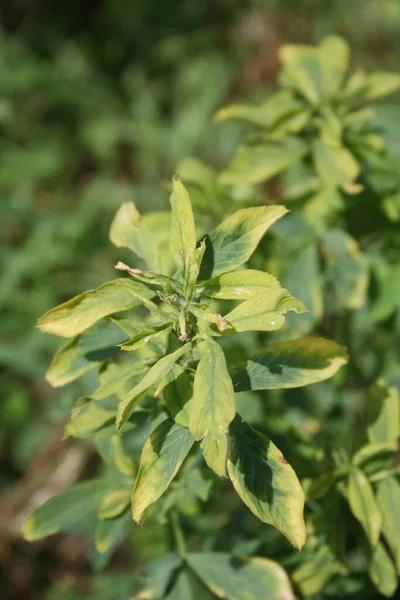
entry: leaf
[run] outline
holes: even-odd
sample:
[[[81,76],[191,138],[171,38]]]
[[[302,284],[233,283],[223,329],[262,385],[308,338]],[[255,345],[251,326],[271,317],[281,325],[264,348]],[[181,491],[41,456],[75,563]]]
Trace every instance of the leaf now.
[[[292,310],[298,313],[308,312],[306,308],[301,301],[295,298],[285,288],[273,288],[267,293],[262,293],[242,303],[225,316],[226,321],[238,332],[254,330],[263,331],[273,331],[278,329],[283,326],[285,319],[283,315],[288,311]]]
[[[360,172],[360,166],[350,151],[346,148],[342,146],[334,146],[328,145],[323,139],[316,139],[313,145],[313,157],[315,168],[324,186],[329,187],[341,186],[353,181],[357,178]]]
[[[149,325],[145,325],[139,332],[126,342],[120,345],[120,348],[125,351],[135,351],[145,346],[148,342],[153,340],[172,328],[172,323],[164,323],[164,324],[155,326]]]
[[[189,427],[190,403],[192,402],[193,390],[191,379],[186,371],[179,365],[175,365],[165,379],[164,385],[162,389],[162,394],[168,410],[175,421],[179,424],[185,427]]]
[[[99,376],[101,384],[92,395],[93,400],[100,400],[112,395],[117,395],[127,384],[134,385],[144,377],[149,368],[147,364],[142,362],[138,362],[134,363],[130,362],[125,363],[111,362],[106,364],[104,368],[100,371]]]
[[[142,284],[126,279],[118,279],[107,283],[94,290],[87,291],[50,310],[39,319],[38,326],[43,332],[51,333],[63,337],[72,337],[81,333],[101,319],[109,315],[138,306],[142,302],[147,303],[154,294]]]
[[[389,467],[394,461],[396,453],[398,449],[398,444],[395,442],[382,442],[378,443],[369,443],[360,448],[352,457],[352,463],[356,466],[362,468],[367,475],[379,472],[381,465]],[[373,468],[375,464],[377,468]]]
[[[276,527],[290,542],[295,547],[301,550],[306,538],[306,532],[303,515],[304,503],[304,494],[295,472],[285,459],[280,451],[268,438],[261,434],[237,417],[231,426],[230,433],[232,440],[230,454],[228,458],[228,473],[236,491],[243,501],[260,520]]]
[[[230,164],[221,174],[219,180],[222,185],[236,186],[255,185],[263,182],[276,175],[293,163],[301,159],[307,153],[307,146],[296,138],[296,143],[276,144],[273,143],[243,147],[238,152]]]
[[[349,46],[345,40],[338,36],[333,35],[325,38],[319,45],[319,53],[321,58],[322,68],[322,84],[324,89],[329,94],[335,94],[342,86],[349,66],[350,52]]]
[[[238,104],[234,104],[229,106],[224,107],[217,112],[215,116],[215,120],[218,121],[237,120],[261,127],[269,127],[273,122],[273,117],[270,112],[263,107],[263,105],[259,106]]]
[[[376,546],[378,542],[382,527],[382,514],[376,501],[372,486],[367,478],[361,470],[355,468],[350,471],[348,481],[348,488],[349,502],[352,513],[362,526],[372,546]]]
[[[336,574],[345,574],[346,570],[342,564],[338,562],[329,546],[321,546],[318,550],[313,558],[308,560],[302,564],[294,571],[292,576],[293,580],[300,589],[302,594],[306,597],[315,595],[322,591],[330,580]]]
[[[129,506],[131,499],[131,494],[129,490],[125,489],[117,489],[119,490],[114,490],[106,494],[102,499],[100,505],[98,509],[97,514],[100,519],[113,519],[118,516]]]
[[[65,426],[64,434],[64,438],[73,437],[85,438],[102,428],[103,426],[113,422],[115,418],[115,410],[106,410],[100,406],[90,403],[89,405],[84,407],[85,408]]]
[[[49,499],[26,520],[23,527],[23,536],[28,541],[34,541],[62,531],[71,532],[85,532],[90,530],[95,520],[97,506],[106,492],[115,489],[115,479],[98,478],[77,484],[63,492]]]
[[[159,272],[159,267],[156,250],[153,246],[150,232],[141,220],[141,217],[133,202],[126,202],[121,205],[116,214],[112,222],[109,236],[112,243],[117,247],[123,247],[129,249],[145,261],[149,268]]]
[[[124,513],[113,519],[108,519],[100,520],[97,525],[95,535],[95,542],[96,550],[101,554],[108,552],[112,552],[122,540],[126,537],[129,530],[130,517],[129,513]]]
[[[229,426],[235,415],[236,409],[235,400],[232,382],[228,372],[224,353],[219,345],[215,342],[209,342],[206,350],[197,367],[193,388],[193,399],[190,404],[189,425],[190,430],[196,440],[203,440],[201,445],[204,457],[209,467],[221,476],[226,476],[226,464],[228,449],[228,439],[227,434]]]
[[[400,401],[399,394],[396,387],[387,387],[383,381],[380,380],[372,386],[369,392],[367,407],[367,432],[368,438],[371,443],[386,443],[390,442],[397,443],[400,436]]]
[[[244,270],[223,274],[210,280],[199,284],[199,291],[207,296],[218,299],[229,299],[246,300],[262,292],[267,293],[270,288],[276,288],[280,287],[279,281],[274,276],[264,272],[255,270]]]
[[[118,407],[117,420],[116,418],[117,431],[119,431],[129,418],[138,404],[142,395],[152,386],[161,381],[169,372],[177,361],[185,354],[193,348],[193,344],[188,343],[183,345],[176,351],[163,357],[153,365],[142,380],[123,398]]]
[[[295,600],[288,577],[280,565],[274,561],[259,557],[245,558],[236,558],[226,553],[190,553],[186,559],[190,567],[211,591],[219,598],[227,598],[231,600]]]
[[[154,560],[143,569],[143,574],[147,583],[143,592],[139,596],[138,600],[142,596],[143,600],[147,598],[152,599],[164,598],[168,587],[171,581],[173,575],[182,565],[182,560],[178,554],[172,553],[168,553],[159,558]]]
[[[99,366],[102,361],[112,358],[121,353],[117,345],[125,341],[127,337],[116,324],[110,321],[105,321],[99,323],[80,335],[75,337],[69,341],[57,351],[46,374],[46,380],[54,387],[60,387],[75,380],[89,371]]]
[[[394,477],[388,477],[378,482],[377,497],[377,501],[383,515],[383,526],[382,531],[388,545],[394,557],[398,575],[400,572],[400,514],[399,510],[400,502],[400,482]]]
[[[200,281],[207,280],[238,267],[247,261],[253,253],[257,246],[269,227],[277,220],[287,213],[287,208],[277,205],[275,206],[256,207],[239,210],[222,222],[206,239],[206,250],[202,262],[199,277]]]
[[[366,80],[366,89],[364,92],[365,98],[369,100],[374,100],[392,94],[400,89],[400,77],[397,73],[383,72],[378,72],[367,75]]]
[[[142,452],[139,471],[132,494],[132,508],[134,520],[140,523],[144,520],[148,508],[159,499],[169,486],[190,450],[194,442],[190,431],[168,418],[159,425],[151,434],[144,446]]]
[[[393,597],[397,587],[398,583],[396,572],[391,559],[384,546],[382,543],[378,543],[376,547],[372,549],[368,567],[368,571],[371,579],[379,593],[389,598]]]
[[[300,387],[330,378],[347,362],[348,358],[346,348],[328,340],[310,337],[271,344],[248,360],[245,368],[234,374],[233,379],[235,393],[248,390],[290,388]]]
[[[196,248],[196,236],[194,219],[191,205],[188,193],[182,183],[179,180],[173,179],[173,191],[170,198],[171,210],[171,229],[170,246],[172,255],[178,267],[181,271],[184,279],[187,284],[190,272],[194,257],[194,253]]]

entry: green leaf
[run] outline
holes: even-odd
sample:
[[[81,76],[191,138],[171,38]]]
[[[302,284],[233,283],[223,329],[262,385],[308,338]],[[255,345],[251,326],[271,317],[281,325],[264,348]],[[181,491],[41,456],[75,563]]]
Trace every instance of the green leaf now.
[[[384,443],[390,442],[397,443],[400,436],[400,401],[399,394],[396,387],[387,387],[381,379],[371,387],[368,398],[367,409],[367,420],[368,424],[367,429],[368,438],[371,443]]]
[[[398,583],[396,572],[391,559],[384,546],[382,543],[378,543],[376,547],[372,549],[368,566],[368,571],[371,579],[378,591],[383,595],[389,598],[393,597],[397,587]]]
[[[142,452],[139,471],[132,494],[132,505],[133,517],[139,524],[143,521],[150,506],[159,499],[169,486],[190,450],[194,442],[190,431],[176,423],[171,419],[166,419],[153,431],[144,446]]]
[[[320,90],[322,85],[323,77],[321,60],[319,54],[319,49],[313,46],[286,44],[279,49],[279,57],[283,65],[283,70],[281,76],[282,83],[287,87],[294,88],[298,90],[312,105],[318,104],[320,100]]]
[[[115,410],[107,410],[93,403],[86,406],[65,426],[64,435],[65,438],[72,437],[86,438],[91,434],[99,430],[104,426],[113,422],[115,418]]]
[[[199,286],[199,291],[207,296],[218,299],[229,299],[246,300],[262,292],[267,294],[271,288],[276,288],[280,287],[279,281],[273,276],[265,272],[254,270],[245,270],[222,274],[208,281],[202,282]]]
[[[248,360],[245,368],[234,374],[233,379],[235,392],[248,390],[289,388],[300,387],[330,378],[346,363],[348,358],[346,348],[328,340],[310,337],[271,344]]]
[[[366,88],[364,92],[365,99],[374,100],[392,94],[400,89],[400,75],[388,72],[376,72],[378,73],[373,73],[366,76]]]
[[[145,261],[149,268],[159,272],[159,267],[156,250],[153,246],[151,233],[141,220],[140,215],[133,202],[126,202],[120,206],[112,222],[109,236],[112,243],[117,247],[124,247],[129,249]]]
[[[383,526],[382,531],[388,545],[394,557],[398,575],[400,572],[400,513],[399,509],[400,505],[400,482],[394,477],[388,477],[378,482],[377,497],[378,504],[383,514]]]
[[[144,590],[141,594],[144,600],[145,598],[154,599],[164,598],[168,587],[171,582],[173,574],[182,566],[182,560],[178,554],[172,553],[168,553],[153,561],[144,568],[143,574],[147,583]]]
[[[141,348],[146,345],[150,342],[172,328],[172,323],[164,323],[164,324],[155,326],[149,325],[145,325],[139,332],[126,342],[120,345],[120,348],[125,351],[135,351]]]
[[[188,283],[190,272],[194,257],[194,253],[196,248],[196,236],[194,219],[191,205],[188,193],[182,183],[179,180],[173,179],[173,191],[170,198],[171,210],[171,229],[170,246],[172,255],[178,267],[181,271],[186,284]]]
[[[316,139],[313,145],[313,158],[316,170],[321,179],[322,183],[327,187],[332,187],[341,186],[353,181],[357,178],[360,172],[360,166],[350,151],[345,147],[329,145],[322,139]]]
[[[116,324],[110,321],[105,321],[97,324],[82,334],[69,341],[57,351],[46,374],[46,380],[54,387],[60,387],[75,380],[84,374],[100,365],[102,361],[112,358],[121,353],[117,345],[125,341],[127,337]]]
[[[129,505],[131,501],[131,492],[126,489],[117,489],[119,490],[114,490],[106,494],[102,499],[100,505],[98,509],[97,514],[100,519],[113,519],[121,514]]]
[[[142,379],[149,368],[147,364],[143,361],[134,363],[130,362],[125,363],[113,362],[107,363],[101,371],[100,369],[99,377],[101,384],[91,396],[95,400],[100,400],[112,395],[116,395],[122,390],[126,384],[135,385]]]
[[[358,469],[352,469],[349,474],[348,483],[349,504],[353,514],[362,526],[372,546],[376,546],[378,542],[382,527],[383,521],[382,514],[377,503],[371,484],[363,472]]]
[[[227,168],[221,173],[219,181],[223,185],[236,186],[253,185],[261,183],[276,175],[293,163],[301,159],[307,153],[307,146],[298,139],[296,143],[274,144],[274,143],[250,146],[241,148]]]
[[[215,116],[216,121],[238,120],[261,127],[269,127],[273,122],[273,117],[269,111],[265,109],[263,105],[259,106],[238,104],[234,104],[229,106],[224,107],[217,112]]]
[[[346,570],[342,564],[338,562],[329,546],[321,546],[313,558],[308,560],[299,566],[294,572],[292,576],[293,580],[299,588],[305,597],[314,596],[323,590],[327,584],[335,574],[345,574]]]
[[[189,427],[190,404],[192,401],[193,391],[191,379],[186,371],[179,365],[175,365],[165,379],[164,385],[162,389],[162,394],[168,410],[175,421],[179,424],[185,427]]]
[[[219,598],[227,598],[231,600],[295,600],[287,574],[278,563],[261,557],[243,558],[236,558],[226,553],[213,553],[192,553],[188,555],[187,562],[196,574],[213,593]]]
[[[386,466],[388,464],[393,463],[398,446],[397,442],[381,442],[379,443],[369,443],[360,448],[352,457],[352,463],[356,466],[358,466],[364,470],[368,474],[379,471],[379,468],[374,470],[374,463],[377,463],[378,468],[382,463]]]
[[[38,326],[42,331],[64,337],[72,337],[81,333],[101,319],[109,315],[138,306],[142,302],[147,303],[154,294],[142,284],[126,279],[118,279],[107,283],[94,290],[87,291],[50,310],[39,319]]]
[[[342,37],[332,35],[325,38],[319,45],[319,53],[321,58],[322,70],[322,85],[324,90],[329,94],[334,94],[342,87],[349,65],[350,53],[350,49],[348,44]]]
[[[115,489],[115,480],[99,478],[80,483],[53,497],[46,502],[27,519],[23,527],[23,537],[29,541],[34,541],[61,531],[72,532],[85,532],[90,530],[95,521],[97,506],[106,492]]]
[[[121,541],[126,537],[129,530],[130,517],[129,513],[124,513],[113,519],[108,519],[100,520],[97,525],[95,535],[95,542],[96,550],[101,554],[108,552],[112,552]]]
[[[163,378],[167,376],[169,372],[177,361],[185,354],[193,348],[193,344],[187,343],[174,352],[163,357],[153,365],[142,380],[123,398],[118,407],[117,420],[116,418],[117,431],[120,431],[135,409],[144,393],[152,386],[160,382]]]
[[[199,278],[201,281],[210,279],[240,266],[248,260],[256,248],[269,227],[288,212],[284,206],[272,206],[256,207],[239,210],[222,222],[206,239],[206,249],[201,266]]]
[[[306,308],[301,301],[295,298],[285,288],[273,288],[267,293],[262,293],[242,303],[225,316],[226,321],[238,332],[254,330],[263,331],[273,331],[278,329],[283,326],[285,319],[284,314],[288,311],[294,311],[298,313],[308,312]]]
[[[237,417],[231,426],[230,434],[232,438],[231,451],[228,460],[228,473],[236,491],[243,501],[260,520],[276,527],[291,543],[295,547],[301,550],[306,538],[306,532],[303,515],[304,503],[304,494],[295,472],[285,459],[280,451],[268,438],[261,434]]]
[[[236,407],[232,382],[228,372],[224,353],[219,345],[215,342],[209,342],[206,350],[197,367],[193,388],[193,400],[190,404],[189,428],[196,440],[203,440],[201,445],[204,457],[209,467],[221,476],[227,476],[226,464],[228,449],[228,438],[227,434],[229,426],[235,415]]]

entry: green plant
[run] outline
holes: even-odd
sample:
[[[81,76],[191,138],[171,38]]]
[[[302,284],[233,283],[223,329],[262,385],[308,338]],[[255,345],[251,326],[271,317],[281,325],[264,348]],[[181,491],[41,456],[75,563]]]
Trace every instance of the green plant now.
[[[162,235],[151,235],[146,222],[153,215],[141,218],[133,203],[122,204],[112,224],[109,237],[116,246],[129,248],[145,261],[151,270],[134,269],[119,261],[116,268],[128,272],[132,279],[117,279],[73,299],[46,313],[39,321],[40,330],[72,339],[58,351],[46,376],[54,386],[64,385],[92,369],[98,369],[100,384],[90,397],[80,398],[73,407],[65,436],[92,437],[108,466],[102,477],[79,484],[47,502],[25,522],[24,536],[32,541],[61,530],[87,530],[94,518],[97,553],[107,556],[126,533],[132,504],[133,519],[141,524],[155,503],[162,497],[161,514],[170,520],[179,557],[173,559],[167,573],[174,572],[174,597],[192,584],[184,563],[217,595],[228,585],[227,595],[253,584],[253,598],[263,594],[278,598],[280,589],[291,595],[289,584],[279,566],[262,558],[252,559],[237,574],[226,554],[195,553],[187,548],[179,522],[179,501],[182,491],[204,501],[215,482],[204,467],[199,454],[199,442],[204,460],[215,475],[230,479],[240,498],[261,521],[275,526],[297,549],[303,546],[306,534],[303,517],[304,495],[295,473],[274,442],[248,425],[236,412],[235,394],[252,390],[294,388],[330,378],[346,361],[346,350],[332,342],[313,337],[271,344],[247,361],[242,368],[227,363],[223,348],[229,349],[235,334],[259,331],[272,332],[283,326],[287,311],[304,312],[306,308],[270,274],[253,269],[237,270],[250,258],[267,229],[287,212],[283,206],[267,206],[238,210],[198,243],[189,197],[183,185],[175,179],[171,199],[170,249],[173,261],[165,260]],[[138,466],[135,460],[137,446],[146,434]],[[182,476],[175,487],[169,486],[182,466]],[[162,590],[147,597],[165,597]],[[167,265],[160,270],[160,259]]]

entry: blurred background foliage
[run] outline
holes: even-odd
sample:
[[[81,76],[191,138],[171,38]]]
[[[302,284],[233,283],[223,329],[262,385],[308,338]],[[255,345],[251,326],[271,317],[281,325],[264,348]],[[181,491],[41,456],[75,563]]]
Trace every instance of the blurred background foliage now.
[[[77,536],[61,536],[32,545],[22,543],[19,531],[24,516],[50,496],[83,477],[97,472],[97,459],[83,442],[61,442],[64,423],[73,400],[87,392],[91,384],[85,378],[63,390],[52,390],[42,378],[59,341],[34,329],[37,318],[50,307],[114,277],[113,266],[120,255],[108,242],[108,227],[119,203],[132,199],[142,212],[167,209],[170,177],[184,158],[194,155],[218,171],[228,164],[242,138],[243,129],[235,124],[215,124],[212,116],[224,104],[262,100],[277,88],[278,50],[283,43],[317,43],[327,34],[338,33],[350,43],[353,69],[398,70],[400,51],[400,3],[395,0],[333,0],[327,3],[322,0],[189,0],[175,1],[99,0],[62,2],[19,0],[0,3],[0,195],[1,199],[0,310],[0,398],[0,482],[5,491],[0,500],[0,564],[2,571],[1,596],[8,599],[76,599],[84,597],[125,600],[137,585],[131,576],[101,575],[92,583],[85,542]],[[399,383],[398,359],[387,339],[398,328],[398,319],[383,306],[377,321],[385,324],[377,329],[362,308],[351,322],[352,329],[372,351],[366,352],[361,370],[369,383],[384,371],[391,383]],[[135,529],[133,544],[124,545],[113,557],[111,568],[132,573],[132,567],[165,552],[168,535],[159,527]],[[400,111],[397,96],[392,96],[377,110],[377,118],[385,133],[385,141],[393,154],[400,154]],[[332,428],[345,438],[352,429],[351,417],[359,408],[360,389],[341,395],[342,409]],[[325,419],[336,400],[334,387],[323,383],[306,397],[317,418]],[[346,315],[333,328],[328,315],[319,331],[345,342],[350,321]],[[304,425],[298,403],[304,395],[286,394],[294,419]],[[248,189],[234,199],[221,198],[221,214],[233,210],[232,202],[247,202]],[[259,193],[267,198],[279,197],[282,183],[274,181]],[[219,213],[219,205],[204,209],[198,197],[197,210],[210,220]],[[369,259],[380,272],[379,238]],[[279,432],[281,414],[278,409],[271,429]],[[222,511],[213,525],[228,528]],[[309,449],[307,436],[301,442],[306,457]],[[282,406],[271,396],[269,410]],[[385,355],[385,365],[375,366],[378,356]],[[313,421],[306,421],[307,435],[312,433]],[[289,456],[302,475],[296,456]],[[359,204],[353,218],[358,219],[362,209]],[[285,232],[278,248],[285,249]],[[318,401],[318,392],[324,397],[323,407]],[[257,414],[258,403],[249,402]],[[387,293],[396,298],[396,287]],[[313,321],[304,330],[312,331]]]

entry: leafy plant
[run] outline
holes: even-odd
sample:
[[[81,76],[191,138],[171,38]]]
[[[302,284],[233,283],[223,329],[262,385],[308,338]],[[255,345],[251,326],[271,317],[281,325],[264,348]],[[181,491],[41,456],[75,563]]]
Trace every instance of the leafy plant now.
[[[100,384],[90,397],[78,398],[65,429],[66,436],[91,437],[110,466],[100,478],[79,484],[46,503],[25,522],[24,537],[34,540],[61,530],[74,531],[87,530],[93,520],[98,554],[108,555],[125,534],[131,505],[134,520],[141,524],[159,499],[164,498],[163,512],[171,519],[180,558],[173,559],[174,589],[192,589],[182,558],[210,590],[220,596],[225,585],[232,586],[223,593],[232,598],[242,598],[241,589],[251,589],[254,599],[262,593],[278,597],[282,588],[291,595],[289,583],[276,565],[264,559],[253,559],[237,572],[228,555],[187,552],[172,499],[165,495],[179,471],[185,461],[196,460],[200,487],[194,494],[201,499],[208,499],[209,491],[203,489],[210,475],[204,469],[198,455],[199,446],[206,464],[220,478],[229,478],[241,499],[260,520],[276,527],[297,549],[303,546],[306,534],[303,516],[304,495],[296,474],[273,441],[247,424],[236,411],[236,394],[252,390],[299,387],[331,377],[347,360],[344,348],[317,337],[270,344],[240,367],[228,363],[223,349],[236,334],[258,331],[271,332],[283,327],[287,311],[302,313],[307,309],[270,274],[253,269],[236,270],[248,261],[269,227],[287,212],[279,205],[240,209],[198,242],[189,194],[179,180],[174,180],[171,198],[170,248],[172,259],[161,273],[157,272],[163,250],[132,203],[122,204],[111,226],[110,237],[116,246],[129,248],[146,261],[151,270],[140,270],[119,262],[116,267],[132,276],[116,280],[84,293],[47,312],[39,321],[40,330],[70,339],[57,353],[46,375],[53,386],[64,385],[92,369],[98,369]],[[149,430],[137,465],[128,449]],[[164,598],[166,587],[149,597]]]

